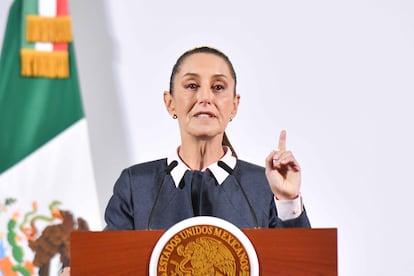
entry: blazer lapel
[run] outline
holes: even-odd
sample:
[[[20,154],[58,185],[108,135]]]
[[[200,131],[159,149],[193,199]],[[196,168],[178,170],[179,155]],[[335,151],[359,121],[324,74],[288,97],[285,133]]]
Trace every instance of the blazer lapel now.
[[[251,228],[256,226],[253,215],[251,212],[248,201],[240,187],[238,181],[233,175],[229,175],[226,179],[221,185],[222,190],[223,194],[228,201],[228,205],[226,210],[222,210],[225,212],[223,214],[227,220],[228,220],[239,227],[249,227]],[[225,200],[224,198],[221,200]]]
[[[182,220],[193,216],[191,201],[191,195],[189,192],[189,185],[181,185],[177,188],[171,176],[165,177],[165,179],[158,198],[156,207],[154,208],[153,217],[153,221],[151,226],[153,229],[160,228],[167,229],[176,223]]]

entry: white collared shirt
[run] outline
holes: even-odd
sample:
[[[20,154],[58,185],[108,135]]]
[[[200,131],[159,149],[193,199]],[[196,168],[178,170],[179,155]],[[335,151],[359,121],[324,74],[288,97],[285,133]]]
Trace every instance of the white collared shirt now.
[[[291,200],[279,200],[274,197],[276,205],[278,216],[281,220],[286,220],[293,219],[299,217],[302,212],[303,208],[302,200],[301,195],[295,199]],[[177,188],[179,187],[179,184],[187,170],[191,170],[181,159],[178,154],[178,149],[167,158],[167,165],[172,164],[170,163],[177,160],[178,164],[171,172],[171,175]],[[218,184],[221,185],[229,174],[226,170],[218,166],[218,162],[215,162],[202,170],[209,170],[215,178]],[[230,167],[232,169],[234,169],[236,165],[237,159],[232,155],[232,151],[229,147],[225,147],[225,154],[220,160]]]
[[[178,187],[180,182],[184,175],[187,170],[193,170],[187,166],[181,159],[178,155],[178,150],[171,155],[167,159],[167,165],[171,164],[174,160],[178,162],[178,165],[171,171],[171,175],[175,183],[176,187]],[[217,182],[220,186],[222,184],[229,174],[229,173],[222,168],[218,166],[218,162],[209,165],[207,168],[203,169],[203,171],[207,170],[211,171]],[[225,154],[220,160],[226,164],[232,169],[234,169],[236,165],[237,160],[232,154],[231,148],[227,147],[225,149]]]

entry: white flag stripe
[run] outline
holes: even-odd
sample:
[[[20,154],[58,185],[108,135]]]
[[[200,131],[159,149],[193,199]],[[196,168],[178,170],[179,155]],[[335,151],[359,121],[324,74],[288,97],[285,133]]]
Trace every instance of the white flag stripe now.
[[[56,15],[57,7],[57,1],[55,0],[38,0],[38,12],[40,16],[53,17],[57,16]]]
[[[99,208],[92,164],[90,156],[89,140],[87,133],[87,124],[85,119],[82,119],[7,171],[0,175],[0,193],[1,197],[18,198],[16,205],[24,205],[25,210],[29,210],[31,202],[38,201],[39,211],[40,213],[43,208],[46,212],[48,206],[52,200],[59,200],[62,204],[59,208],[72,211],[75,217],[81,217],[87,221],[92,230],[102,230],[102,218],[99,217]],[[45,202],[39,202],[42,198]]]
[[[47,42],[35,42],[35,49],[39,51],[43,51],[52,52],[53,50],[53,43]]]
[[[57,1],[55,0],[38,0],[38,15],[40,16],[51,17],[55,17],[57,12]],[[47,42],[35,42],[35,49],[39,51],[46,51],[50,52],[53,51],[53,43]]]

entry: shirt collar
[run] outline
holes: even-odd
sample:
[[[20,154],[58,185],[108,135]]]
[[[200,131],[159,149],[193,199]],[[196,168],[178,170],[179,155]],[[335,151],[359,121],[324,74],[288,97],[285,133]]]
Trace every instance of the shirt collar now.
[[[192,170],[178,157],[178,150],[175,150],[167,159],[167,165],[171,164],[174,160],[178,162],[178,165],[171,171],[171,175],[175,183],[176,187],[178,187],[180,182],[184,175],[187,170]],[[222,184],[229,174],[229,173],[222,168],[215,162],[207,167],[205,170],[210,170],[219,185]],[[236,165],[236,158],[232,154],[232,152],[230,148],[224,145],[225,149],[225,154],[220,160],[226,164],[232,169],[234,169]]]

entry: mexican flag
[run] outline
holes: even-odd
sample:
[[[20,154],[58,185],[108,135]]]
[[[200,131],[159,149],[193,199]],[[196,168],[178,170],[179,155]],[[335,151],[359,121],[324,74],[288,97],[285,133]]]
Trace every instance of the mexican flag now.
[[[81,99],[72,40],[71,23],[67,0],[15,0],[10,9],[0,60],[0,275],[8,276],[27,275],[57,275],[60,264],[69,262],[70,255],[69,246],[70,231],[101,230],[102,226],[90,154],[87,126]]]

